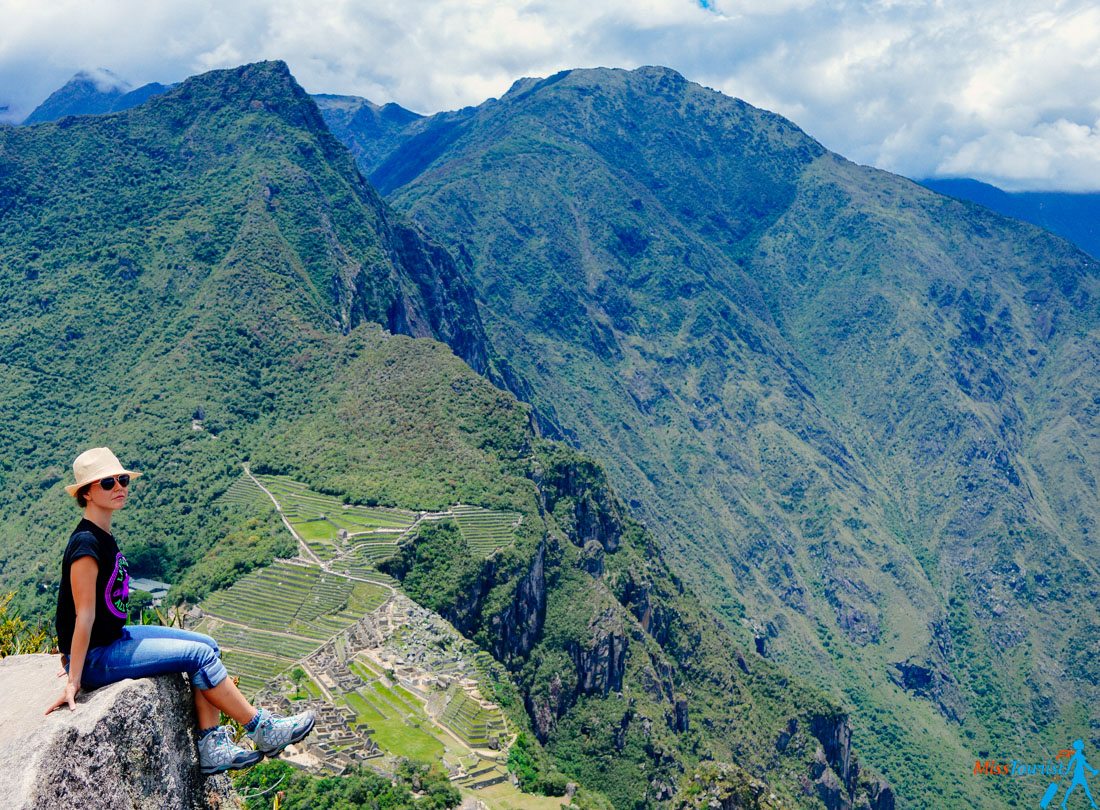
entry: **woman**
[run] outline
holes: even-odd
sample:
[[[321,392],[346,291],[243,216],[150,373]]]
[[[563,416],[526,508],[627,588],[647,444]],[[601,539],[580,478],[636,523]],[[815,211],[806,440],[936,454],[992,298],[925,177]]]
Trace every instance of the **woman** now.
[[[314,717],[311,711],[281,719],[265,709],[256,710],[237,689],[220,659],[220,650],[214,638],[198,633],[156,626],[126,626],[129,579],[126,561],[110,531],[113,513],[125,504],[131,481],[141,474],[125,470],[109,448],[94,448],[79,455],[73,464],[75,483],[65,488],[84,510],[84,516],[71,535],[63,559],[56,622],[63,667],[59,675],[69,674],[63,695],[47,709],[46,715],[66,704],[75,711],[75,697],[82,687],[92,689],[124,679],[187,671],[190,675],[199,730],[200,770],[207,774],[247,767],[268,756],[277,756],[286,746],[302,739],[313,729]],[[233,742],[229,726],[217,727],[220,711],[244,725],[256,748],[250,750]]]

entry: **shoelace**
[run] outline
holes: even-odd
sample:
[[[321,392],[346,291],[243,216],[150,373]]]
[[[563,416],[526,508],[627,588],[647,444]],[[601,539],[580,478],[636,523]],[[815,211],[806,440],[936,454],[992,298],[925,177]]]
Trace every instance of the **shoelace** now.
[[[224,748],[228,751],[232,746],[231,734],[229,726],[219,726],[211,735],[215,735],[214,748]]]

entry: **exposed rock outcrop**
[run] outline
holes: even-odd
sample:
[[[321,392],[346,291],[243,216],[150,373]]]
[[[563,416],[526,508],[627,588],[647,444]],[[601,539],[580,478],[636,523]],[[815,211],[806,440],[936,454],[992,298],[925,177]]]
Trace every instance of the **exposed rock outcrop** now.
[[[583,694],[597,693],[605,695],[612,691],[618,692],[622,690],[627,642],[621,618],[617,613],[609,610],[596,618],[591,625],[592,637],[590,644],[585,648],[572,643],[567,644],[567,650],[576,667],[578,681],[576,690]]]
[[[956,683],[947,669],[938,665],[934,661],[911,658],[905,661],[894,663],[888,671],[889,676],[900,688],[933,702],[944,717],[955,722],[961,722],[966,712],[966,706]]]
[[[62,691],[57,656],[27,655],[0,659],[0,717],[4,718],[5,732],[0,742],[0,792],[7,808],[33,810],[80,807],[84,810],[158,810],[168,807],[184,810],[223,810],[242,807],[226,776],[203,777],[199,771],[194,736],[195,723],[191,692],[181,675],[122,681],[78,696],[76,711],[64,708],[47,716],[43,712]]]
[[[779,810],[785,806],[764,781],[753,776],[738,766],[729,763],[703,762],[697,768],[673,802],[673,807],[679,810]]]
[[[598,465],[590,461],[562,455],[551,455],[546,459],[547,465],[534,476],[546,511],[551,512],[574,544],[583,549],[588,542],[598,543],[605,552],[612,553],[619,547],[624,526],[621,509],[607,482],[605,473]]]
[[[488,375],[490,370],[488,339],[485,334],[471,289],[448,252],[430,241],[413,226],[395,218],[390,224],[391,229],[390,246],[394,254],[394,263],[405,272],[399,281],[405,288],[389,307],[387,325],[390,330],[418,337],[433,337],[447,343],[457,355],[479,373]],[[363,292],[357,288],[357,299]]]
[[[809,720],[809,731],[819,744],[810,767],[811,784],[806,786],[806,792],[815,794],[829,810],[851,810],[855,808],[869,808],[873,810],[894,810],[895,803],[892,789],[884,780],[862,771],[851,747],[852,728],[847,713],[813,715]],[[792,722],[779,737],[784,747],[792,736],[798,733],[798,723]]]
[[[493,654],[501,662],[524,656],[530,651],[540,636],[545,617],[546,603],[545,565],[546,541],[540,543],[526,574],[517,584],[514,597],[505,611],[490,619],[493,642]]]

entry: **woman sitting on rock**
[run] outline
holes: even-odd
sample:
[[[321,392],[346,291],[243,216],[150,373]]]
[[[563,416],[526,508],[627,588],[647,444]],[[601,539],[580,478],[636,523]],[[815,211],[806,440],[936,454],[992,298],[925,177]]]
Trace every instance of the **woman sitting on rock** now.
[[[127,626],[129,583],[126,560],[110,531],[113,513],[126,503],[130,482],[141,474],[125,470],[109,448],[94,448],[79,455],[73,464],[75,483],[65,488],[84,510],[84,516],[73,531],[64,554],[55,625],[64,669],[59,675],[69,674],[63,695],[47,709],[46,715],[66,704],[75,711],[75,697],[82,687],[93,689],[121,680],[185,671],[190,675],[199,730],[199,753],[202,772],[208,774],[247,767],[268,756],[276,756],[288,745],[299,741],[312,730],[315,720],[311,711],[281,719],[265,709],[255,710],[228,676],[216,640],[203,634],[159,626]],[[254,750],[234,744],[229,726],[218,727],[219,710],[241,723],[255,744]]]

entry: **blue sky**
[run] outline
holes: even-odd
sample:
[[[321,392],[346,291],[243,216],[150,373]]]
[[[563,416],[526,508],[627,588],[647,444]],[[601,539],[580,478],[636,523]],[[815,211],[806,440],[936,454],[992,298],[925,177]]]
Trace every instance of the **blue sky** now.
[[[106,67],[134,83],[175,81],[200,71],[268,58],[284,58],[307,91],[357,94],[427,112],[473,104],[503,93],[517,77],[546,75],[568,67],[666,65],[699,82],[787,116],[828,147],[854,160],[912,176],[975,176],[1009,189],[1100,190],[1100,6],[1084,1],[952,0],[600,0],[331,0],[320,5],[297,0],[95,2],[0,0],[0,108],[0,118],[16,122],[79,69]]]

